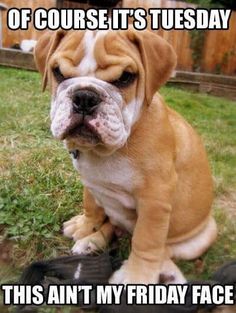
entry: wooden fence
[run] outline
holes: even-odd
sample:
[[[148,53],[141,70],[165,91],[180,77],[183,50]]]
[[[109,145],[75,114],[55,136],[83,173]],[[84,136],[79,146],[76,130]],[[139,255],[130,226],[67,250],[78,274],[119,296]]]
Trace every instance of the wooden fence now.
[[[19,30],[13,31],[7,28],[7,11],[4,11],[3,14],[2,22],[3,26],[3,47],[9,48],[10,47],[15,44],[21,43],[20,42],[24,39],[38,39],[43,32],[42,31],[38,31],[34,28],[32,22],[28,30]],[[49,8],[55,7],[56,5],[56,1],[54,0],[0,0],[0,2],[4,3],[8,8],[16,7],[20,9],[21,8],[30,8],[34,10],[40,7]]]
[[[204,32],[203,36],[202,47],[197,55],[195,50],[191,48],[192,36],[193,38],[191,31],[181,30],[169,30],[171,31],[158,30],[157,32],[172,44],[178,56],[178,69],[190,71],[194,69],[198,71],[208,72],[212,73],[216,72],[233,75],[236,75],[236,12],[232,12],[230,20],[230,25],[229,30],[200,31],[198,35],[201,36],[200,32]],[[30,28],[26,31],[12,31],[7,28],[6,19],[6,12],[3,12],[3,47],[9,47],[19,42],[23,39],[37,39],[44,32],[35,30],[31,24]],[[123,7],[130,8],[140,7],[149,8],[183,8],[193,6],[184,2],[167,0],[123,0]],[[34,10],[39,7],[51,8],[56,6],[56,0],[1,0],[2,3],[6,4],[9,8],[17,6],[19,8],[29,7]],[[68,7],[68,4],[64,6]],[[85,7],[84,3],[82,6]]]

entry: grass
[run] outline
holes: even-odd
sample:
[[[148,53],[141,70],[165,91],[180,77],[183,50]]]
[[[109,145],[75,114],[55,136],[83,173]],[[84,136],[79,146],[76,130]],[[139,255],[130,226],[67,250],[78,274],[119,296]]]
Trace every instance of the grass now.
[[[64,239],[60,232],[62,222],[66,220],[81,209],[82,187],[78,175],[73,168],[69,157],[63,146],[52,138],[49,129],[49,105],[50,99],[48,93],[41,94],[40,78],[37,73],[1,67],[0,72],[0,88],[1,92],[0,103],[0,144],[1,149],[0,166],[1,173],[0,190],[0,219],[2,226],[1,238],[2,243],[7,237],[12,242],[13,248],[12,252],[13,268],[18,269],[35,259],[52,257],[62,253],[68,252],[72,242]],[[161,91],[169,105],[182,114],[198,131],[202,136],[206,145],[215,181],[215,187],[216,197],[227,197],[236,189],[236,104],[228,100],[166,87]],[[182,269],[189,278],[207,278],[214,269],[225,261],[236,257],[236,221],[227,213],[227,207],[218,207],[217,202],[214,207],[215,215],[219,225],[219,238],[216,244],[201,259],[194,262],[179,262]],[[0,282],[8,282],[14,279],[15,271],[0,270]]]

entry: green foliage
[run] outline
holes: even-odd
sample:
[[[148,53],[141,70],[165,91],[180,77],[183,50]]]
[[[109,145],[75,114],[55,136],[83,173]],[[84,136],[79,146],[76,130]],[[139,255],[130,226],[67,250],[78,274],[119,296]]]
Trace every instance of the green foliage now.
[[[201,71],[202,53],[202,52],[204,45],[205,35],[205,31],[203,30],[192,30],[189,32],[191,40],[190,47],[192,51],[193,66],[193,70],[199,72]]]
[[[203,7],[208,8],[213,4],[213,1],[211,0],[186,0],[185,2],[198,5],[199,7]]]
[[[217,74],[220,74],[221,73],[223,68],[228,65],[228,63],[231,57],[233,57],[235,55],[235,51],[234,50],[230,50],[225,53],[224,54],[220,63],[217,63],[215,67],[215,71],[213,71]]]
[[[185,0],[185,2],[195,4],[199,6],[200,7],[211,8],[209,7],[219,8],[224,7],[222,8],[232,9],[236,10],[236,5],[235,0]]]
[[[235,0],[218,0],[214,1],[215,5],[219,5],[218,4],[223,6],[224,8],[236,10],[236,4]]]
[[[20,245],[25,248],[29,245],[33,252],[42,253],[46,256],[51,254],[54,246],[64,244],[61,238],[55,239],[60,232],[63,222],[81,210],[82,187],[77,173],[73,170],[69,156],[61,144],[53,140],[49,131],[49,95],[41,93],[40,80],[38,73],[1,68],[0,73],[1,96],[0,101],[0,120],[1,150],[0,166],[1,170],[0,185],[0,221],[6,226],[3,235],[21,243]]]

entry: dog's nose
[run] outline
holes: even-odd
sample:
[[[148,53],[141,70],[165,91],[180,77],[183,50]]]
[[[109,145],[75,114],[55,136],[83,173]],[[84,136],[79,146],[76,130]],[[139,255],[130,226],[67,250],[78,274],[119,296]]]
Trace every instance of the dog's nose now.
[[[78,90],[74,93],[73,97],[72,102],[73,100],[73,107],[76,113],[80,113],[86,115],[92,114],[98,105],[101,101],[100,97],[99,96],[96,92],[89,90]]]

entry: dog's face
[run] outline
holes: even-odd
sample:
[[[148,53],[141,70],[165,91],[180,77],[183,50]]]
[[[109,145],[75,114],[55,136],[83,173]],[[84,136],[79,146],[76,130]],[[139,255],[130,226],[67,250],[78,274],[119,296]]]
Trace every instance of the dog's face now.
[[[71,31],[67,32],[59,31],[46,33],[38,42],[35,51],[35,58],[38,69],[44,76],[44,85],[49,81],[52,92],[51,117],[51,129],[54,137],[65,141],[68,150],[93,150],[98,154],[109,154],[125,145],[132,131],[133,127],[150,103],[155,92],[169,77],[176,63],[176,57],[170,45],[160,37],[148,31],[138,32],[132,28],[126,31]]]

